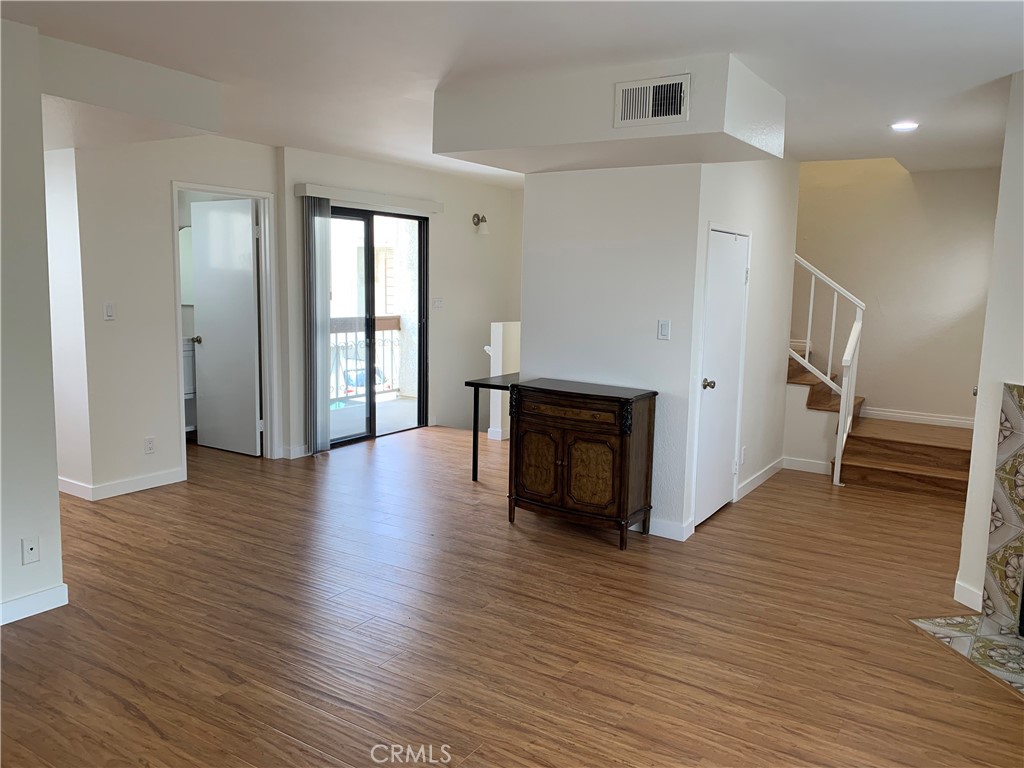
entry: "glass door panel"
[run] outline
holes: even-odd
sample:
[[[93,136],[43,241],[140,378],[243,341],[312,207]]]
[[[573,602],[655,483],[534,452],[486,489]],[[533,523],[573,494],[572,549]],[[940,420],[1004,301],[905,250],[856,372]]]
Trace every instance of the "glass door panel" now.
[[[368,285],[367,276],[367,246],[371,239],[370,222],[363,218],[348,218],[336,214],[331,218],[330,307],[330,375],[329,398],[331,444],[372,434],[370,420],[373,396],[372,379],[367,373],[372,363],[372,351],[367,343],[369,319],[367,308]]]
[[[375,384],[375,435],[382,435],[415,427],[424,423],[420,405],[421,241],[422,221],[414,218],[383,215],[373,215],[374,266]]]

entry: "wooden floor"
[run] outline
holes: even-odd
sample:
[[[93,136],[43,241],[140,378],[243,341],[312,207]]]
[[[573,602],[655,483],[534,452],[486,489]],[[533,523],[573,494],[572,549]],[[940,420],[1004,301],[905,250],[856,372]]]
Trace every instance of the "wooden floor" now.
[[[272,462],[190,447],[188,482],[93,504],[62,496],[65,573],[72,605],[4,627],[2,649],[2,766],[373,766],[374,744],[432,746],[434,760],[465,766],[1021,766],[1023,702],[1003,685],[907,623],[906,618],[961,613],[951,597],[962,519],[948,502],[859,488],[833,489],[822,476],[783,471],[739,503],[716,514],[686,543],[634,534],[627,552],[617,550],[614,531],[588,529],[522,512],[513,528],[506,523],[505,445],[482,441],[481,483],[469,482],[469,432],[427,428],[337,450],[323,458]]]

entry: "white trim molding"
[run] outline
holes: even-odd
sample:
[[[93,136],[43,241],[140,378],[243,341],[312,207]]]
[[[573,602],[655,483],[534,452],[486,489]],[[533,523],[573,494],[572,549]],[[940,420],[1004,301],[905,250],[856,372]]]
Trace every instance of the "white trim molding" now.
[[[650,535],[658,536],[664,538],[680,541],[685,541],[693,532],[692,527],[680,522],[663,520],[652,517],[650,524]]]
[[[388,194],[377,192],[339,188],[305,183],[295,184],[295,197],[309,196],[330,199],[332,203],[362,208],[368,208],[388,212],[411,213],[422,215],[444,213],[444,204],[436,201]]]
[[[68,604],[68,591],[67,584],[62,584],[31,594],[5,601],[0,606],[0,624],[6,624],[26,618]]]
[[[310,456],[311,453],[307,445],[297,445],[293,446],[286,446],[284,450],[284,459],[292,460]]]
[[[976,611],[982,611],[983,598],[982,591],[974,587],[963,582],[958,576],[955,583],[954,595],[954,599],[958,602]]]
[[[864,406],[861,412],[861,417],[925,424],[973,429],[974,421],[972,417],[957,416],[867,407]]]
[[[117,496],[184,481],[187,479],[186,470],[180,467],[174,469],[93,485],[83,483],[62,477],[58,477],[58,487],[60,491],[91,501],[97,501]]]
[[[173,265],[174,275],[180,274],[178,192],[207,192],[253,199],[257,204],[259,232],[256,267],[260,283],[258,309],[261,340],[261,401],[264,425],[262,454],[264,458],[277,459],[284,455],[282,415],[285,410],[281,395],[282,372],[279,332],[279,282],[277,278],[277,213],[274,193],[256,190],[249,190],[172,180]],[[182,332],[180,280],[175,280],[174,284],[178,346],[176,351],[178,369],[180,437],[179,448],[183,467],[187,464],[185,445],[184,367],[180,343]]]
[[[765,482],[784,467],[784,459],[780,458],[775,461],[747,480],[737,486],[737,493],[734,501],[738,501]]]
[[[782,461],[784,469],[827,475],[832,473],[830,462],[818,460],[784,457]]]
[[[502,429],[488,428],[487,433],[487,438],[490,440],[502,441],[510,439],[510,429]]]

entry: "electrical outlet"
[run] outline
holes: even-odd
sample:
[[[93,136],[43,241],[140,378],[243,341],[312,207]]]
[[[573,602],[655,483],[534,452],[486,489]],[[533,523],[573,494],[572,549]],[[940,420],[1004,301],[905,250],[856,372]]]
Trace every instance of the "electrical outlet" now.
[[[155,453],[155,437],[151,436],[148,436],[144,438],[143,450],[144,454],[149,455]]]
[[[38,537],[26,537],[21,539],[22,559],[22,564],[25,565],[40,561],[39,546],[39,541]]]
[[[439,310],[443,309],[444,303],[444,299],[439,297],[431,298],[431,309]]]
[[[746,446],[741,446],[740,465],[745,464],[745,456]]]

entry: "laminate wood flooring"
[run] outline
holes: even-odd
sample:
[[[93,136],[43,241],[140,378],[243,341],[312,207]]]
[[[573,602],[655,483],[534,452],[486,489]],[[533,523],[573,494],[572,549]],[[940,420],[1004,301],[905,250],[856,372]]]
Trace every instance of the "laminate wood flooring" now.
[[[93,503],[62,495],[63,548],[71,605],[2,628],[2,766],[371,767],[395,745],[413,747],[400,755],[470,768],[489,766],[1022,766],[1024,706],[1014,693],[910,625],[908,618],[963,613],[952,597],[963,512],[947,500],[861,488],[834,489],[823,476],[783,471],[738,503],[719,512],[684,543],[632,533],[628,551],[617,550],[614,533],[522,512],[512,528],[506,520],[507,445],[481,440],[481,483],[470,482],[470,432],[431,427],[339,449],[323,457],[271,462],[190,446],[187,482]]]

